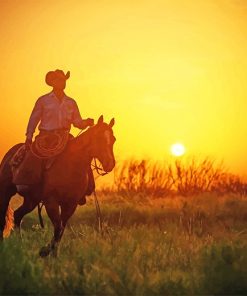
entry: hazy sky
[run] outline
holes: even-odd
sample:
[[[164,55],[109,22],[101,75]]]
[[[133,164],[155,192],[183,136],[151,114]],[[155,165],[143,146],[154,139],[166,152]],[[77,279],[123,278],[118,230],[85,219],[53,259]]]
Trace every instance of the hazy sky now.
[[[185,146],[188,154],[213,156],[217,159],[223,159],[232,170],[243,173],[247,172],[247,100],[247,0],[154,0],[146,1],[121,0],[117,1],[93,0],[62,0],[56,1],[40,0],[1,0],[0,23],[0,45],[1,61],[0,74],[1,108],[0,129],[1,135],[0,158],[9,147],[25,139],[25,130],[30,113],[37,98],[51,90],[44,82],[46,72],[57,68],[72,71],[66,90],[67,94],[77,100],[82,116],[97,118],[102,113],[108,121],[114,116],[116,120],[115,133],[117,139],[115,150],[117,159],[123,159],[130,156],[163,159],[168,157],[170,146],[175,142],[182,142]]]

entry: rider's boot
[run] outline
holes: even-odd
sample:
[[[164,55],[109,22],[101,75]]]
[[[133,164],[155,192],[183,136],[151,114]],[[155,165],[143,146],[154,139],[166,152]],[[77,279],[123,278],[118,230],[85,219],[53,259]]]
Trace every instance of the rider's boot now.
[[[80,200],[78,203],[79,205],[83,205],[86,204],[86,199],[85,194]]]
[[[79,205],[83,205],[86,204],[86,196],[88,196],[92,194],[94,192],[95,188],[95,182],[92,170],[93,169],[89,168],[88,173],[88,186],[85,194],[78,203]]]
[[[95,188],[95,182],[93,172],[91,168],[89,168],[88,173],[88,185],[86,193],[87,196],[91,195],[94,192]]]

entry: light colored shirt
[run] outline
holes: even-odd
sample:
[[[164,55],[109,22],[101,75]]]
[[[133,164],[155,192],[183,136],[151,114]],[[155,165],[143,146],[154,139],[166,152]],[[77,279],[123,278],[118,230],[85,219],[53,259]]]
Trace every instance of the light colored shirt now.
[[[71,124],[78,128],[85,128],[85,120],[82,119],[76,102],[71,98],[65,95],[62,100],[58,99],[53,92],[52,92],[40,97],[37,101],[32,111],[28,124],[27,129],[26,136],[31,139],[33,135],[38,124],[39,124],[39,130],[43,130],[50,131],[59,129],[63,129],[70,130]]]

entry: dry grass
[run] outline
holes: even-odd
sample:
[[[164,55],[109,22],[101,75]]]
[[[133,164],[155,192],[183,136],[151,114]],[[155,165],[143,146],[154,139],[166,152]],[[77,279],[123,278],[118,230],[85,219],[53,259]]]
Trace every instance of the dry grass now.
[[[221,195],[232,193],[244,196],[247,194],[247,187],[246,182],[236,175],[229,173],[224,167],[222,163],[218,163],[208,158],[201,160],[197,160],[194,158],[184,160],[177,160],[173,163],[167,164],[169,163],[160,164],[145,160],[132,160],[124,162],[121,166],[116,169],[114,175],[114,185],[111,187],[106,187],[102,189],[105,193],[116,192],[122,195],[127,195],[131,196],[140,194],[152,197],[164,197],[170,195],[176,195],[189,196],[207,192],[214,193]]]
[[[193,160],[183,163],[178,161],[170,165],[160,165],[145,161],[129,161],[116,170],[114,186],[106,188],[98,192],[103,222],[102,233],[97,232],[98,227],[93,198],[88,196],[86,205],[78,208],[69,222],[62,240],[58,259],[51,258],[39,259],[38,254],[39,248],[51,239],[53,228],[44,212],[45,230],[40,228],[36,211],[24,218],[23,225],[22,242],[15,232],[0,247],[0,294],[32,294],[67,295],[225,295],[246,295],[247,291],[246,275],[247,271],[247,234],[246,230],[247,214],[246,184],[238,176],[234,176],[212,161],[206,159],[201,162]],[[21,201],[17,199],[10,204],[16,206]]]
[[[200,295],[247,295],[247,286],[245,276],[247,269],[247,244],[246,222],[247,218],[247,199],[241,196],[227,195],[219,197],[215,194],[207,193],[201,195],[188,197],[180,196],[168,196],[164,198],[151,198],[140,195],[136,196],[121,196],[116,193],[105,195],[101,193],[99,197],[103,218],[103,232],[98,234],[93,200],[89,198],[86,206],[79,207],[71,219],[63,237],[58,259],[51,258],[42,259],[38,258],[38,249],[51,238],[53,229],[45,214],[45,230],[39,227],[36,213],[26,216],[23,222],[22,242],[15,232],[4,243],[0,248],[0,294],[35,294],[64,295]]]

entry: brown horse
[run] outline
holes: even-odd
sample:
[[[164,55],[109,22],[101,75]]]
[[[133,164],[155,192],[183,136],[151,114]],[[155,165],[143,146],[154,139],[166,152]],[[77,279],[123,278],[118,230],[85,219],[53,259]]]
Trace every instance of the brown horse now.
[[[115,165],[115,160],[113,152],[113,146],[116,139],[113,134],[112,128],[114,124],[114,118],[108,124],[103,121],[103,116],[101,116],[96,125],[90,128],[69,142],[66,148],[56,159],[50,169],[45,172],[41,183],[37,185],[30,185],[28,191],[24,192],[18,192],[18,187],[12,183],[12,173],[10,165],[10,160],[22,144],[18,144],[9,150],[3,159],[0,168],[0,239],[3,239],[4,229],[10,228],[7,222],[9,214],[9,201],[14,194],[18,193],[24,197],[24,202],[14,213],[14,225],[19,228],[23,217],[34,209],[41,200],[44,204],[48,215],[54,226],[54,235],[49,245],[40,249],[40,256],[45,257],[51,252],[55,254],[68,220],[75,211],[79,201],[87,194],[88,184],[88,176],[87,172],[93,158],[97,158],[106,172],[112,171]]]

